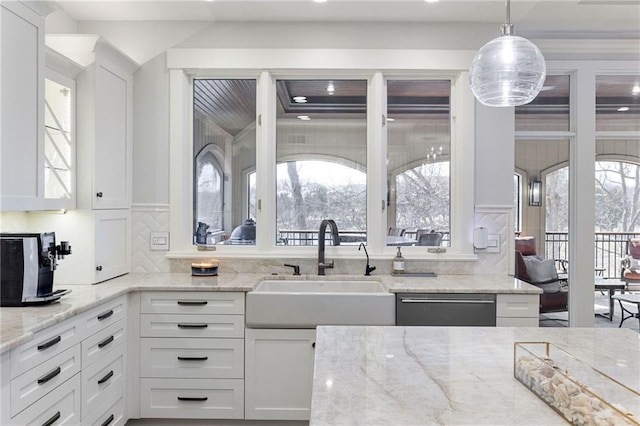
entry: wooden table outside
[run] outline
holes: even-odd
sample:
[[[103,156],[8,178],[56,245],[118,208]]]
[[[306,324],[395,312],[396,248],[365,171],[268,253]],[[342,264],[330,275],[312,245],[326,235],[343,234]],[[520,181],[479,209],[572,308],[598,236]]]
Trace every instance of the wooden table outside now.
[[[609,312],[605,314],[603,313],[596,313],[597,316],[601,316],[607,318],[611,321],[613,320],[615,302],[614,298],[616,290],[620,290],[623,293],[626,288],[626,284],[618,279],[609,279],[601,277],[595,276],[595,290],[607,290],[609,294]]]

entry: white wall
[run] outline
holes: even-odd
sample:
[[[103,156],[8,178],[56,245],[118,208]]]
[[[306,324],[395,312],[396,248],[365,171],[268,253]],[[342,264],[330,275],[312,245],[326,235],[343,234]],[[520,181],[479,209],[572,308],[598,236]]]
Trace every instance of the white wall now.
[[[134,92],[133,149],[133,203],[162,204],[167,204],[169,200],[169,83],[165,54],[161,54],[145,64],[135,73]]]
[[[488,107],[476,102],[476,121],[475,172],[475,206],[513,206],[514,139],[514,117],[513,108],[502,108]]]

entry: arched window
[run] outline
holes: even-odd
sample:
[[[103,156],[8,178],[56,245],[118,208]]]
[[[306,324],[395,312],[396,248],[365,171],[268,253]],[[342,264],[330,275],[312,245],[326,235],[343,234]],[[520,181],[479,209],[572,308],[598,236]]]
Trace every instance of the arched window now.
[[[195,178],[196,186],[194,203],[195,205],[194,232],[204,228],[208,232],[214,232],[223,230],[224,226],[224,174],[219,162],[214,154],[214,144],[209,144],[202,149],[196,157],[196,174]]]
[[[621,161],[596,161],[595,165],[596,189],[596,202],[595,206],[596,216],[596,232],[640,232],[640,165]]]
[[[312,160],[285,161],[277,165],[277,224],[279,244],[300,245],[315,245],[315,234],[322,220],[328,218],[335,219],[341,230],[350,234],[355,239],[361,237],[363,242],[366,237],[366,173],[351,167],[331,161]]]

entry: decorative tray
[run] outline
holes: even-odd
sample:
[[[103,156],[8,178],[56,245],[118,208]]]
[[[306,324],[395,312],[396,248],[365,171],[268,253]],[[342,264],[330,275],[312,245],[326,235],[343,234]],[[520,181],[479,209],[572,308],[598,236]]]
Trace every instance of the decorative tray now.
[[[569,422],[575,425],[640,425],[640,392],[612,378],[556,346],[547,342],[515,342],[514,347],[514,376],[518,380]]]

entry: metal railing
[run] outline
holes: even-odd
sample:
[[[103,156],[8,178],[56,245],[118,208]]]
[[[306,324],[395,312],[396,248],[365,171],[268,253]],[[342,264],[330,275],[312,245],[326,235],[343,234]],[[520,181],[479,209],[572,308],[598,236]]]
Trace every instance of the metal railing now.
[[[302,230],[288,229],[278,231],[278,245],[303,246],[317,246],[319,230]],[[343,230],[339,231],[340,244],[357,244],[367,241],[367,232],[358,230]],[[441,246],[450,246],[449,232],[440,231],[443,235]],[[328,246],[332,244],[332,238],[330,232],[325,235],[325,242]],[[408,231],[404,234],[409,238],[416,239],[416,231]]]
[[[597,232],[594,239],[595,249],[595,267],[597,271],[601,271],[603,276],[609,278],[619,278],[621,273],[620,266],[621,261],[627,250],[627,241],[631,238],[640,238],[640,233],[617,233]],[[568,259],[568,233],[564,232],[547,232],[545,235],[545,257],[551,259]]]
[[[303,246],[317,246],[319,231],[317,230],[279,230],[278,245]],[[366,242],[366,231],[350,230],[338,231],[341,244]],[[330,245],[332,244],[332,237],[330,233],[327,233],[325,237],[325,244]]]

